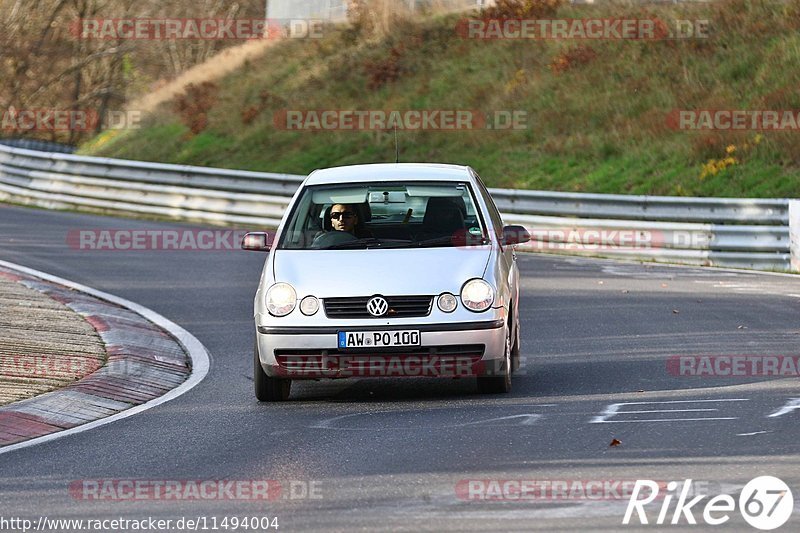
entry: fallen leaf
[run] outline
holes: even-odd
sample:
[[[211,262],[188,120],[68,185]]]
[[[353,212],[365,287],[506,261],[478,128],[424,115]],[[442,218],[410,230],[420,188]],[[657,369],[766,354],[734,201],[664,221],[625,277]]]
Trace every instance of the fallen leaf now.
[[[622,443],[621,441],[615,438],[614,437],[609,445],[611,447],[615,447],[621,445]]]

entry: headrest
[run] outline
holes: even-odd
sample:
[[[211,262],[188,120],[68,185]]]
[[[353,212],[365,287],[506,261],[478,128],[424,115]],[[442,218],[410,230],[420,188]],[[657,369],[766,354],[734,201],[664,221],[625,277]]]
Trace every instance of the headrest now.
[[[424,217],[423,218],[423,225],[427,230],[448,233],[464,227],[464,216],[460,208],[451,198],[443,197],[433,197],[428,200]]]

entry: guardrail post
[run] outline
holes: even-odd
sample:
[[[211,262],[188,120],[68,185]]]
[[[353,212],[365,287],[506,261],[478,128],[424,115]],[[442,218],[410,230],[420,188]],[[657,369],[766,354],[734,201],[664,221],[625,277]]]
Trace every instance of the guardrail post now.
[[[789,200],[789,215],[790,237],[791,269],[796,271],[800,271],[800,200]]]

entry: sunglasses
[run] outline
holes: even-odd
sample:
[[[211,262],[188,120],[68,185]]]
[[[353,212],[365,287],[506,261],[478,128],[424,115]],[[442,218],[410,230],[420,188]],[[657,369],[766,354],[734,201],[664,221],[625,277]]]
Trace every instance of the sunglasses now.
[[[353,212],[349,211],[346,211],[342,212],[331,212],[330,214],[330,218],[336,220],[337,220],[341,218],[348,219],[352,218],[356,215]]]

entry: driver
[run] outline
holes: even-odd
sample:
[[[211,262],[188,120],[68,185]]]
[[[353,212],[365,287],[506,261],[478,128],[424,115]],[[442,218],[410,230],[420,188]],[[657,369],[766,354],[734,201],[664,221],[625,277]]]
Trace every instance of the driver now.
[[[355,235],[358,222],[358,215],[356,210],[350,204],[336,204],[331,207],[330,215],[331,227],[336,231],[345,231]]]
[[[372,237],[372,233],[361,223],[356,206],[349,204],[334,204],[330,209],[328,216],[331,230],[326,231],[324,230],[317,232],[312,241],[311,248],[324,247],[335,243],[342,242],[340,237],[348,238],[345,234],[349,234],[351,239],[367,238]],[[331,236],[337,240],[330,241]]]

